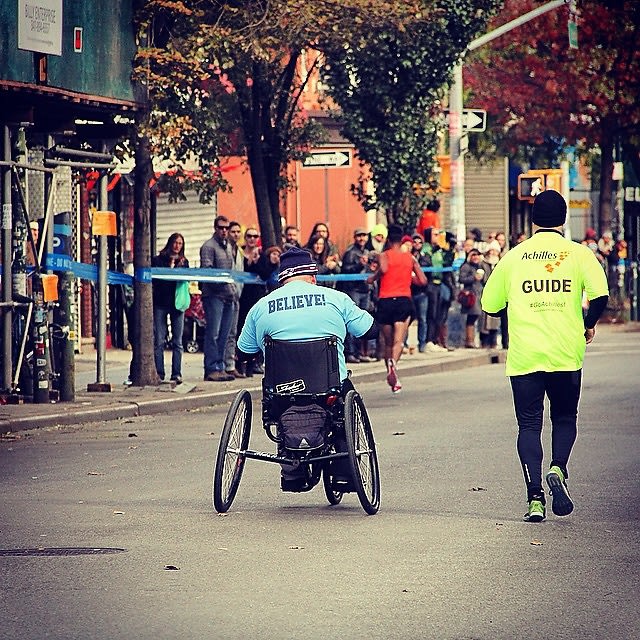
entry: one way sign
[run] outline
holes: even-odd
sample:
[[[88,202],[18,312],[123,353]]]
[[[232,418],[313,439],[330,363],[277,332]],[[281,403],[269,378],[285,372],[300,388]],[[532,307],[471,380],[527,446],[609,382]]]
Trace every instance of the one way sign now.
[[[463,109],[461,120],[462,128],[464,131],[481,132],[486,130],[486,110],[467,109]],[[447,124],[449,123],[449,110],[444,110]]]
[[[351,155],[349,150],[344,151],[316,151],[309,154],[303,162],[303,167],[308,168],[328,168],[351,167]]]

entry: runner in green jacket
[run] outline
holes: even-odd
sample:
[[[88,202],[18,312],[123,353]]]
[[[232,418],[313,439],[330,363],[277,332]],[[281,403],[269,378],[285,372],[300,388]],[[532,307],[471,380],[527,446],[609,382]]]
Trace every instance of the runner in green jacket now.
[[[523,519],[532,522],[541,522],[545,517],[545,499],[542,484],[542,467],[543,453],[541,439],[545,393],[549,399],[552,428],[552,458],[546,480],[551,493],[553,513],[561,516],[570,514],[574,507],[566,486],[568,461],[577,433],[577,415],[580,393],[583,361],[586,347],[594,338],[596,323],[606,306],[608,295],[606,274],[589,248],[566,239],[562,234],[567,212],[566,202],[558,192],[549,190],[537,195],[532,208],[533,236],[509,251],[495,267],[485,286],[481,301],[482,309],[493,316],[507,312],[509,332],[506,375],[510,377],[519,432],[517,446],[527,489],[528,510]],[[589,310],[583,315],[583,295],[589,300]]]

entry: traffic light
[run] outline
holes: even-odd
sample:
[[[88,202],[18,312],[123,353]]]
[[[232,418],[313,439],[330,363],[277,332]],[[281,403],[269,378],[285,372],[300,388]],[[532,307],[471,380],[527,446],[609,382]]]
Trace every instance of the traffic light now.
[[[442,192],[449,193],[451,190],[450,158],[449,155],[437,155],[436,159],[438,163],[440,171],[440,176],[439,181],[440,185],[440,189]]]
[[[522,174],[518,176],[518,199],[531,201],[540,193],[545,190],[545,175],[536,175],[532,176],[527,174]]]
[[[518,176],[518,199],[532,203],[535,197],[544,190],[554,190],[562,193],[562,169],[534,169]]]
[[[451,187],[450,170],[450,157],[447,155],[437,155],[436,160],[438,165],[425,183],[414,183],[412,186],[413,193],[418,197],[435,196],[436,193],[442,192],[446,193],[450,192]]]

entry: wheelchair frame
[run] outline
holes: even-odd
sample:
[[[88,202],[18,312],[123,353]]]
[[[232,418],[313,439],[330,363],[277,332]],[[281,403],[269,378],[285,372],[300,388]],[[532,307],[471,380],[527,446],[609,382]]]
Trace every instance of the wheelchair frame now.
[[[245,389],[238,392],[228,411],[220,438],[213,480],[213,504],[216,511],[223,513],[229,510],[236,495],[247,458],[303,468],[308,486],[307,491],[315,487],[322,477],[326,498],[332,506],[341,503],[344,493],[355,491],[365,512],[370,515],[377,513],[380,503],[380,483],[376,449],[373,433],[366,409],[360,396],[353,388],[342,397],[340,387],[332,387],[323,393],[272,393],[263,383],[262,412],[263,427],[269,439],[280,446],[281,440],[277,435],[278,417],[274,417],[273,404],[275,400],[283,404],[317,404],[326,409],[330,417],[330,428],[322,447],[308,450],[286,449],[287,455],[257,451],[249,449],[252,415],[252,404],[250,392]],[[350,483],[344,484],[335,480],[330,462],[347,458],[351,474]],[[336,434],[344,428],[347,451],[336,451]]]

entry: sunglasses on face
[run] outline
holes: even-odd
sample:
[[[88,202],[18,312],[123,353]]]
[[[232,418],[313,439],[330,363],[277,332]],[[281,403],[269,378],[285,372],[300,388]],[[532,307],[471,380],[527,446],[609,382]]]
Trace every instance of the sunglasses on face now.
[[[246,234],[246,238],[258,238],[260,237],[259,234]]]
[[[224,231],[228,231],[229,230],[229,226],[224,226],[218,225],[217,224],[216,229]]]

